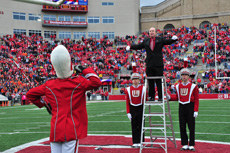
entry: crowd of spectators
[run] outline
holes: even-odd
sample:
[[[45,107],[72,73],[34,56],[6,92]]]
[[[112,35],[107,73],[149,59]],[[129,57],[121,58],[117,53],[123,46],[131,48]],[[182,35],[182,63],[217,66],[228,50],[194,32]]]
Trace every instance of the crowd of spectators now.
[[[0,93],[9,97],[10,94],[14,99],[18,93],[22,98],[24,93],[25,93],[31,88],[40,84],[49,79],[55,77],[55,73],[50,61],[50,54],[54,47],[55,47],[59,44],[65,45],[69,51],[72,59],[71,60],[73,65],[77,65],[79,64],[86,65],[93,68],[100,77],[107,76],[111,79],[116,78],[120,70],[121,66],[126,65],[129,55],[124,52],[120,51],[119,54],[113,47],[114,41],[111,41],[105,37],[98,40],[94,38],[83,39],[78,41],[66,39],[59,41],[54,38],[50,42],[45,40],[40,36],[35,35],[28,37],[22,34],[23,35],[6,35],[0,38],[0,78],[1,76],[0,85]],[[118,42],[123,40],[118,38],[116,41]]]
[[[50,61],[50,54],[54,47],[60,44],[65,45],[70,53],[73,66],[74,65],[82,64],[93,68],[98,75],[102,78],[105,76],[113,80],[113,87],[121,88],[121,94],[125,92],[124,88],[132,84],[128,77],[126,78],[120,78],[118,77],[122,67],[126,68],[128,70],[132,70],[132,62],[136,62],[137,70],[144,79],[145,73],[145,59],[146,55],[145,50],[141,50],[129,52],[126,51],[124,46],[134,43],[141,43],[145,37],[149,37],[147,32],[143,32],[140,36],[130,36],[122,37],[116,36],[114,40],[109,40],[106,36],[100,39],[82,37],[82,40],[70,40],[72,39],[57,40],[53,35],[51,41],[47,41],[41,36],[34,35],[29,37],[22,34],[20,35],[7,35],[0,37],[0,92],[9,98],[20,102],[22,97],[29,89],[42,83],[47,80],[55,77],[55,72]],[[188,67],[192,68],[196,66],[198,59],[202,59],[203,64],[206,64],[208,68],[215,66],[215,58],[213,54],[215,50],[214,39],[214,28],[217,24],[213,24],[209,31],[198,29],[194,27],[190,27],[190,28],[183,26],[181,28],[163,31],[157,30],[158,34],[166,38],[170,38],[174,35],[178,35],[178,41],[172,45],[165,46],[163,49],[164,59],[164,75],[167,79],[167,83],[172,93],[176,83],[179,81],[180,76],[179,71],[184,65],[184,55],[193,41],[198,41],[206,39],[203,46],[195,46],[193,55],[187,57],[188,61]],[[217,34],[217,60],[219,65],[223,64],[226,69],[224,70],[219,70],[217,75],[221,77],[229,77],[230,61],[230,30],[218,27],[216,32]],[[229,79],[226,79],[226,84],[219,80],[214,80],[216,74],[212,70],[205,73],[202,80],[208,80],[207,83],[203,82],[199,83],[204,93],[222,92],[224,93],[229,91]],[[100,94],[106,100],[104,91],[99,90],[97,91],[92,91],[91,94]],[[199,55],[195,54],[197,51],[201,52]],[[143,78],[140,83],[145,83]]]

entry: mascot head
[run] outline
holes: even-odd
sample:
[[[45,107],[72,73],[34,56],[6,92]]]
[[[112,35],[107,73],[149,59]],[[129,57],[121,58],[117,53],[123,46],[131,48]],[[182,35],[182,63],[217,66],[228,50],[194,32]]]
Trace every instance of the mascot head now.
[[[55,47],[51,54],[51,62],[56,72],[57,77],[62,79],[70,77],[73,73],[72,67],[70,54],[69,53],[67,49],[62,45],[57,45],[59,46]]]

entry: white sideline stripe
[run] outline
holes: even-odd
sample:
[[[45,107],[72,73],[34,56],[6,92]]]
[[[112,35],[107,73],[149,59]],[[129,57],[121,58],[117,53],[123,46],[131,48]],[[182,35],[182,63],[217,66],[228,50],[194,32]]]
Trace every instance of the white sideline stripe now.
[[[31,146],[47,146],[43,144],[39,144],[46,141],[49,141],[49,136],[48,138],[44,138],[39,140],[28,143],[15,147],[14,147],[3,152],[1,153],[14,153]],[[95,147],[112,148],[131,148],[131,146],[125,145],[80,145],[80,147]],[[196,140],[196,142],[208,143],[219,144],[230,145],[230,143],[215,141],[210,141]],[[111,136],[109,137],[114,136],[122,136],[131,138],[131,135],[114,135],[100,134],[96,135],[98,134],[88,134],[91,136]],[[176,139],[177,141],[181,139]]]
[[[28,143],[15,147],[14,147],[3,152],[1,153],[14,153],[26,148],[31,146],[38,145],[40,143],[45,142],[43,141],[48,141],[49,139],[50,138],[46,138],[38,140]],[[43,145],[42,143],[41,145]]]
[[[0,120],[3,119],[3,120],[16,119],[22,119],[35,118],[43,118],[44,120],[44,116],[35,117],[31,116],[32,117],[8,117],[0,118]],[[47,113],[47,115],[48,115],[48,114]]]
[[[212,124],[230,124],[230,122],[215,122],[201,121],[196,121],[196,123]],[[129,121],[89,121],[87,122],[101,123],[114,123],[127,122],[131,122]],[[152,121],[155,122],[164,122],[162,121]],[[175,122],[180,122],[178,121],[172,121]],[[145,121],[146,123],[150,121]]]
[[[25,109],[25,111],[27,111],[30,110],[28,111],[33,110],[37,110],[46,109],[44,108],[34,108],[30,109]]]
[[[126,111],[124,110],[120,110],[122,111],[116,111],[105,113],[92,116],[92,115],[87,117],[91,118],[100,117],[107,115],[105,116],[115,116],[113,117],[119,116],[119,117],[123,116],[127,116],[126,114],[122,115],[110,115],[116,113],[121,113]],[[36,117],[30,116],[32,117],[9,117],[8,114],[0,114],[3,115],[7,115],[7,117],[0,118],[1,121],[1,119],[3,120],[16,119],[31,118],[44,118],[44,116],[48,116],[49,115],[45,115],[41,116],[41,115]],[[219,117],[229,117],[230,115],[213,115],[203,114],[198,115],[201,117],[204,116],[208,116],[212,117],[210,116]],[[171,114],[171,116],[178,116],[178,114]],[[229,113],[229,110],[228,111]]]
[[[106,133],[129,133],[132,131],[118,131],[120,132],[114,131],[87,131],[90,133],[95,133],[93,132],[98,133],[103,133],[101,132]],[[230,137],[230,134],[216,133],[207,133],[195,132],[195,134],[202,135],[219,135],[228,136],[229,135]],[[154,133],[163,133],[161,132],[155,132],[154,130]],[[181,132],[173,132],[178,134]],[[146,133],[150,133],[148,130]],[[166,132],[169,133],[171,134],[171,132]]]
[[[50,131],[36,132],[23,132],[18,131],[14,132],[10,132],[0,133],[0,135],[5,135],[20,134],[25,134],[38,133],[36,134],[42,133],[42,134],[46,133],[50,133]],[[88,133],[129,133],[132,131],[118,131],[120,132],[116,131],[88,131]],[[230,134],[218,133],[206,133],[196,132],[196,134],[201,135],[217,135],[226,136],[230,136]],[[163,133],[161,132],[155,132],[154,130],[154,133]],[[178,134],[181,132],[173,132]],[[114,134],[114,136],[117,136],[117,134]],[[145,132],[148,133],[149,133],[149,131]],[[166,133],[170,133],[172,132],[168,132]],[[110,135],[112,134],[107,134]],[[123,136],[122,134],[121,136]]]
[[[49,127],[51,126],[47,124],[45,125],[40,125],[42,124],[38,125],[35,127],[29,127],[24,129],[20,129],[14,130],[15,132],[26,131],[37,129],[41,129],[41,127]]]
[[[42,133],[50,133],[50,131],[36,132],[23,132],[15,131],[17,132],[12,132],[6,133],[6,132],[4,133],[0,133],[0,135],[7,134],[7,135],[18,134],[26,134],[39,133],[37,134]]]
[[[0,123],[1,124],[8,124],[12,125],[17,124],[15,125],[20,124],[18,125],[23,124],[49,124],[50,126],[50,122],[35,122],[25,123],[21,122],[23,123]]]
[[[92,116],[87,116],[90,118],[100,117],[103,116],[108,116],[106,115],[117,113],[126,112],[126,110],[121,110],[117,111],[114,111],[106,113],[104,113]]]
[[[0,125],[3,124],[17,125],[17,124],[21,125],[19,124],[46,124],[44,125],[40,125],[43,126],[49,126],[50,124],[50,122],[35,122],[27,123],[21,122],[23,123],[0,123]],[[122,123],[120,122],[126,123],[130,123],[130,121],[126,121],[122,120],[124,121],[87,121],[90,123]],[[196,123],[203,124],[230,124],[230,122],[217,122],[201,121],[196,121]],[[162,121],[153,121],[153,123],[160,123],[164,121]],[[174,123],[178,123],[180,121],[173,121]],[[147,123],[150,121],[147,121],[149,120],[145,121]],[[169,123],[169,121],[165,121],[168,123]],[[101,116],[100,114],[99,116]]]

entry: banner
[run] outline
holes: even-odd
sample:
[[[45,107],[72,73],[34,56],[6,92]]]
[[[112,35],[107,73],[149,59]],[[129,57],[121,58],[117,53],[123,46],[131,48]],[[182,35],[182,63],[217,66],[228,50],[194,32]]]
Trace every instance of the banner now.
[[[88,5],[88,0],[77,0],[79,1],[79,5]]]
[[[66,2],[65,0],[63,4],[76,5],[88,5],[88,0],[66,0]],[[57,2],[60,0],[53,0],[53,2]]]
[[[44,20],[44,24],[47,25],[88,25],[88,23],[87,22],[83,22],[69,21],[56,21]]]
[[[218,100],[216,99],[225,100],[230,100],[230,93],[225,93],[227,94],[199,94],[199,98],[200,100],[203,99],[211,99],[215,100],[213,99]],[[109,100],[125,100],[125,95],[109,95]]]

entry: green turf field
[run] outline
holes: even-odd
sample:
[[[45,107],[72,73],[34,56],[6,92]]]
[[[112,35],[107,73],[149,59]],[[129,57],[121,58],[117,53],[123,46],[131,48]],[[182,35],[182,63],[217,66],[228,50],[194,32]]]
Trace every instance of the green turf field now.
[[[44,138],[49,136],[50,121],[50,117],[45,109],[40,109],[33,105],[29,105],[25,106],[0,107],[0,152],[19,145],[40,139]],[[205,140],[226,142],[230,142],[230,100],[200,100],[199,114],[196,120],[196,140]],[[89,121],[88,134],[108,134],[127,135],[131,135],[131,126],[126,114],[126,107],[125,102],[102,102],[98,103],[88,103],[87,106]],[[176,138],[179,138],[178,108],[178,102],[170,102],[171,111],[174,129]],[[161,119],[154,119],[154,121],[159,122]],[[168,135],[170,135],[170,131],[168,131]],[[146,125],[148,122],[146,120]],[[148,131],[146,134],[148,135]]]

